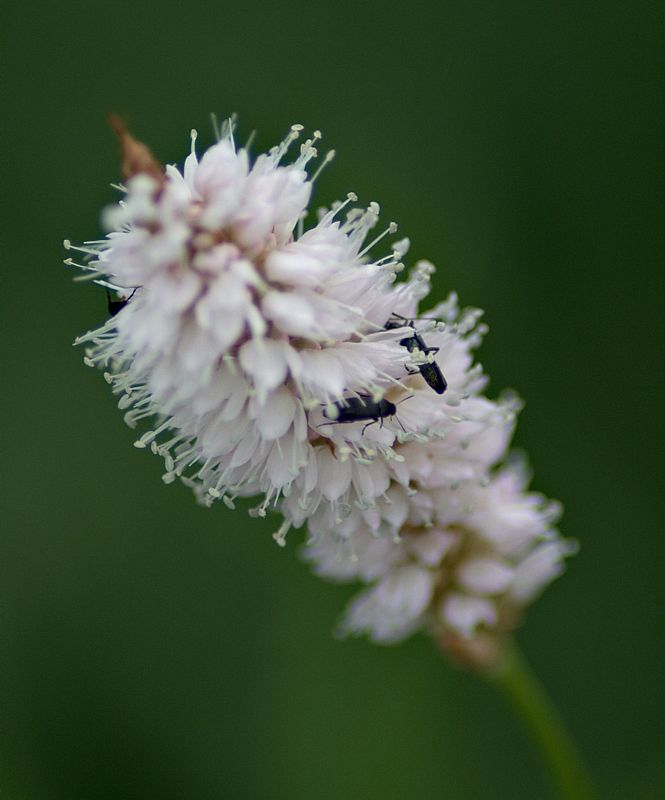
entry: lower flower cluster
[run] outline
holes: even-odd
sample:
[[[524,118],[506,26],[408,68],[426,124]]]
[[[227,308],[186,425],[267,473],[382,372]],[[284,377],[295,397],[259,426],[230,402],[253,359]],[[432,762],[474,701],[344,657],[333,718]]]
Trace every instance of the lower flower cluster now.
[[[236,147],[232,123],[225,126],[200,160],[195,151],[196,133],[182,170],[165,167],[114,118],[121,148],[124,198],[105,212],[106,238],[66,248],[83,253],[83,264],[66,259],[108,292],[108,321],[76,340],[86,346],[85,363],[102,369],[131,428],[147,425],[134,443],[164,459],[164,482],[184,481],[206,506],[220,499],[232,508],[236,497],[257,497],[256,515],[278,511],[284,520],[274,538],[282,546],[291,527],[307,528],[304,557],[323,578],[366,584],[344,615],[339,631],[384,643],[398,642],[420,629],[428,632],[453,654],[473,659],[477,643],[497,641],[518,623],[523,609],[563,568],[564,560],[575,548],[555,531],[559,507],[528,491],[525,467],[506,458],[520,403],[513,395],[489,400],[483,393],[487,380],[472,354],[486,331],[479,309],[460,309],[455,295],[426,312],[420,309],[435,268],[427,261],[416,262],[401,281],[409,239],[394,241],[385,256],[374,257],[374,249],[397,231],[394,223],[366,243],[380,216],[376,202],[357,209],[355,195],[320,212],[314,225],[304,224],[315,175],[307,173],[322,135],[316,130],[285,163],[303,128],[295,124],[281,143],[252,161],[246,149]]]
[[[369,586],[350,603],[340,627],[342,634],[366,634],[375,642],[388,643],[400,641],[418,629],[428,630],[441,642],[471,638],[485,631],[504,632],[512,629],[519,620],[522,608],[562,571],[563,559],[574,551],[574,544],[558,537],[552,526],[559,513],[558,505],[525,490],[526,479],[523,464],[509,463],[487,478],[472,478],[455,487],[419,488],[406,500],[408,511],[398,535],[393,538],[374,534],[362,527],[351,538],[341,539],[332,534],[319,536],[306,545],[305,556],[320,576],[341,582],[362,581]],[[428,508],[424,522],[422,505]]]

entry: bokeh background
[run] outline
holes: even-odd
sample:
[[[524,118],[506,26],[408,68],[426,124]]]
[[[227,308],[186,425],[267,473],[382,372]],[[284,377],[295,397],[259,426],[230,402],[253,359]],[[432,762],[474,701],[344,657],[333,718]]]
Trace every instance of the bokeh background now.
[[[241,136],[258,129],[257,146],[272,145],[294,121],[320,129],[339,156],[317,184],[321,205],[354,189],[364,201],[375,199],[413,242],[412,255],[437,262],[436,294],[457,288],[464,303],[482,306],[492,330],[479,356],[492,376],[492,392],[514,385],[527,400],[515,442],[530,453],[537,488],[565,501],[564,531],[582,543],[566,574],[532,609],[518,639],[567,719],[609,799],[665,797],[662,675],[663,542],[658,475],[663,388],[661,376],[662,248],[662,11],[656,2],[361,3],[66,2],[6,7],[3,21],[2,404],[0,611],[0,791],[13,800],[336,798],[551,798],[551,790],[529,741],[495,691],[442,662],[424,637],[392,649],[333,639],[332,627],[352,588],[321,583],[298,561],[297,535],[283,551],[269,537],[275,525],[220,508],[201,510],[184,487],[162,485],[158,460],[135,448],[101,376],[83,367],[72,338],[105,318],[105,296],[62,267],[62,238],[96,238],[100,209],[115,197],[108,185],[118,177],[117,152],[103,115],[114,108],[165,162],[183,160],[193,125],[211,143],[209,112],[239,112]]]

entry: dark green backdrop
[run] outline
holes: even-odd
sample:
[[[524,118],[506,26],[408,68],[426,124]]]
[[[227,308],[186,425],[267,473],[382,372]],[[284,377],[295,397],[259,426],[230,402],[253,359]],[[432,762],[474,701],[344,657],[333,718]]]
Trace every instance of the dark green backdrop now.
[[[270,145],[295,121],[321,129],[339,157],[318,184],[322,204],[353,189],[365,200],[377,199],[413,242],[412,254],[438,263],[437,295],[456,287],[464,302],[485,307],[492,330],[481,352],[495,392],[509,384],[527,399],[516,440],[535,464],[537,488],[565,501],[564,531],[582,541],[581,553],[531,612],[519,641],[555,697],[611,799],[665,797],[661,688],[663,556],[656,440],[662,432],[659,327],[663,295],[659,168],[663,128],[661,71],[663,58],[659,3],[230,3],[194,2],[28,3],[5,9],[3,28],[2,305],[3,339],[0,624],[0,791],[7,800],[382,798],[550,798],[537,758],[508,710],[491,689],[443,664],[424,638],[394,649],[334,640],[330,630],[351,589],[321,583],[298,561],[296,536],[283,551],[269,537],[274,525],[220,508],[201,510],[184,487],[161,485],[158,460],[136,450],[100,375],[84,368],[72,338],[105,316],[102,292],[73,283],[62,264],[61,238],[95,238],[100,208],[115,196],[107,185],[117,178],[116,147],[103,118],[113,108],[167,161],[184,157],[192,125],[210,142],[208,113],[238,111],[244,134],[257,127],[259,146]]]

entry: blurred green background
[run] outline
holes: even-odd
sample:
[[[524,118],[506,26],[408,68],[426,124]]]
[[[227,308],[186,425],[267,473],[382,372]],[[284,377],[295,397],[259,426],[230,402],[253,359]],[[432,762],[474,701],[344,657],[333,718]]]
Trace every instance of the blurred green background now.
[[[143,2],[31,4],[5,9],[3,27],[3,403],[0,590],[0,791],[11,800],[285,798],[551,798],[551,791],[529,742],[500,697],[476,680],[442,663],[424,637],[393,649],[334,639],[330,631],[352,588],[323,584],[297,560],[297,535],[283,551],[269,537],[275,525],[223,509],[202,510],[183,486],[163,486],[159,461],[135,448],[101,376],[83,367],[72,338],[106,317],[103,292],[71,282],[60,240],[96,238],[100,209],[115,197],[108,184],[118,178],[116,145],[103,119],[109,108],[118,111],[165,162],[185,157],[192,126],[210,143],[209,112],[239,112],[241,136],[256,128],[260,148],[276,142],[293,121],[320,128],[339,156],[317,185],[321,204],[354,189],[364,201],[375,199],[413,242],[412,255],[437,262],[436,295],[457,288],[464,303],[483,306],[492,330],[479,356],[492,376],[492,392],[514,385],[527,400],[515,444],[528,450],[536,473],[535,487],[565,501],[564,531],[583,545],[566,574],[532,609],[518,639],[579,739],[607,798],[664,798],[662,659],[663,549],[656,442],[661,434],[662,198],[662,11],[658,3],[388,3],[232,4],[195,1],[185,4]]]

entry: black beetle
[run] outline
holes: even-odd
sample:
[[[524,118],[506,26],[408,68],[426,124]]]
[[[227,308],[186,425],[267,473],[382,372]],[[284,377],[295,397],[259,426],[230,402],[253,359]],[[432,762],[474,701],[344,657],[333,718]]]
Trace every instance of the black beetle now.
[[[351,423],[366,420],[371,420],[362,428],[362,433],[371,425],[381,420],[381,426],[383,426],[383,419],[397,415],[397,405],[385,399],[373,400],[371,395],[360,394],[356,397],[351,397],[339,402],[333,403],[337,413],[335,417],[323,411],[324,416],[332,421],[322,425],[328,425],[338,423]],[[404,429],[398,418],[399,425]]]
[[[400,345],[406,347],[410,353],[419,351],[426,355],[439,352],[439,347],[428,347],[419,332],[415,328],[413,321],[394,313],[392,318],[384,326],[386,330],[390,330],[402,327],[409,327],[413,328],[413,334],[400,340]],[[415,365],[411,370],[407,365],[408,374],[420,374],[431,388],[438,394],[443,394],[447,388],[447,382],[438,364],[434,360]]]

